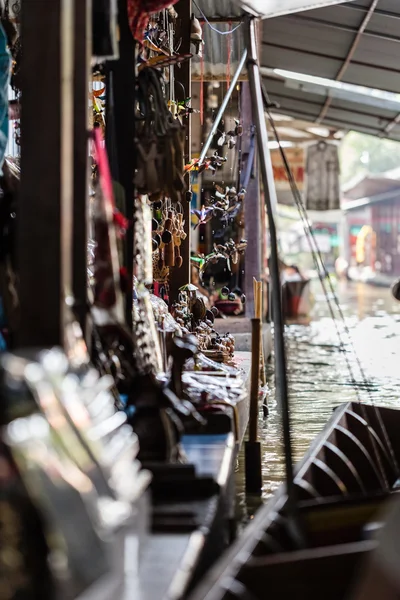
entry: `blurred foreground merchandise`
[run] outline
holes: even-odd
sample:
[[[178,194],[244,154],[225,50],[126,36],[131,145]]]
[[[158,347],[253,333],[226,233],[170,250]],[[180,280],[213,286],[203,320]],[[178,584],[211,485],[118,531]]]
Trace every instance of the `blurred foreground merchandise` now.
[[[81,357],[78,345],[69,354],[69,360],[64,352],[56,348],[48,351],[4,354],[1,363],[0,384],[2,436],[0,448],[0,464],[2,468],[0,483],[1,514],[0,595],[1,600],[31,600],[74,599],[101,580],[110,591],[123,582],[126,538],[134,539],[138,546],[146,531],[148,498],[144,495],[151,478],[136,459],[139,449],[138,439],[126,421],[126,415],[114,408],[114,398],[110,391],[114,381],[107,375],[102,377]]]

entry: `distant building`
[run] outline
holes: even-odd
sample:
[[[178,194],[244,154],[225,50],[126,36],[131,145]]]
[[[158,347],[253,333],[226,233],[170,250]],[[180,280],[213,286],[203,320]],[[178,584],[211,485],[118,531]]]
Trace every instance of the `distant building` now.
[[[379,272],[389,275],[400,275],[400,170],[398,169],[383,174],[366,176],[344,189],[342,207],[344,212],[343,227],[343,234],[345,257],[350,266],[356,266],[367,267],[374,272]]]

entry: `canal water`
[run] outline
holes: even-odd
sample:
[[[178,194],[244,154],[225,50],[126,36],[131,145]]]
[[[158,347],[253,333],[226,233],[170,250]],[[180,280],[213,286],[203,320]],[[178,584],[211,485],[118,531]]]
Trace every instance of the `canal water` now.
[[[315,302],[309,323],[287,325],[286,330],[291,415],[291,425],[294,461],[300,460],[317,434],[322,430],[337,405],[358,398],[352,382],[352,377],[360,383],[364,382],[360,366],[370,385],[359,390],[360,398],[366,402],[400,407],[400,304],[394,300],[389,289],[370,286],[362,283],[340,282],[336,285],[336,291],[351,338],[347,335],[343,324],[338,317],[337,323],[346,352],[341,351],[338,333],[329,312],[328,305],[318,282],[313,287]],[[268,499],[284,479],[284,466],[280,415],[275,397],[273,363],[270,368],[268,396],[269,416],[265,419],[260,416],[259,428],[262,445],[263,485],[262,500]],[[244,492],[243,459],[242,455],[238,475],[238,495],[240,520],[245,523],[257,507],[257,500],[246,497]],[[351,368],[351,376],[345,356]]]

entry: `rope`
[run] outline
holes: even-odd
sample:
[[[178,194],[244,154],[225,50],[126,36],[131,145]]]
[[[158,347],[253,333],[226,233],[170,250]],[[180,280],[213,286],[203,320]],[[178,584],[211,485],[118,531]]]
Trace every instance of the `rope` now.
[[[212,30],[220,35],[228,35],[232,33],[238,29],[242,24],[243,23],[242,21],[234,28],[227,31],[222,31],[218,29],[209,21],[204,13],[195,1],[196,0],[193,0],[193,3],[196,7],[202,17],[207,24],[210,28]]]

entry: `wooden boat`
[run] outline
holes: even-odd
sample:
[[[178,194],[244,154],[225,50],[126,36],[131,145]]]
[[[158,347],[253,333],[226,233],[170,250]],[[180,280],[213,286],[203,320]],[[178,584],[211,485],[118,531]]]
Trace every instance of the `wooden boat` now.
[[[243,534],[190,597],[190,600],[254,600],[258,599],[335,600],[346,598],[362,560],[377,546],[366,526],[375,520],[384,502],[389,496],[398,493],[398,462],[400,458],[400,438],[397,433],[400,425],[400,410],[350,403],[337,408],[324,430],[317,438],[296,471],[293,489],[295,501],[286,494],[286,486],[282,486],[268,504],[261,508]]]
[[[312,307],[312,296],[310,288],[310,280],[305,279],[300,281],[287,281],[282,284],[282,294],[283,314],[285,319],[295,319],[299,317],[309,316],[308,315]]]

